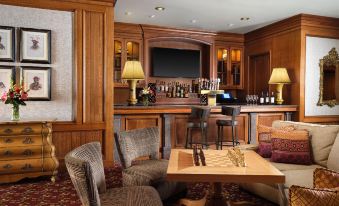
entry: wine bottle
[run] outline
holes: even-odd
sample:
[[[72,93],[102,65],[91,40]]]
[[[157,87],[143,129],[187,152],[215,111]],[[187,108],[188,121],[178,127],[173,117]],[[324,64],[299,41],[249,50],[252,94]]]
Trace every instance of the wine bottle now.
[[[265,102],[264,94],[262,91],[260,98],[260,103],[262,106]]]
[[[275,104],[275,99],[274,92],[272,92],[270,99],[270,103],[273,104]]]
[[[268,104],[266,105],[270,104],[270,101],[269,92],[267,92],[266,95],[265,100],[265,104]]]

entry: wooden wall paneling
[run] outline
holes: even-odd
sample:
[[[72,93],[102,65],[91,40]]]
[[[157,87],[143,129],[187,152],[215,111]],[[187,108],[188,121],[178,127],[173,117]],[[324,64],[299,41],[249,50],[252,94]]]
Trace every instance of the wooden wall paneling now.
[[[129,115],[124,118],[124,130],[130,130],[143,128],[154,127],[159,127],[161,130],[162,124],[162,119],[160,115]]]
[[[270,58],[270,53],[263,53],[265,54],[261,54],[250,56],[249,57],[249,66],[248,68],[249,78],[248,84],[249,90],[248,94],[256,94],[260,95],[262,91],[263,92],[269,91],[269,87],[268,82],[270,78],[271,73]]]

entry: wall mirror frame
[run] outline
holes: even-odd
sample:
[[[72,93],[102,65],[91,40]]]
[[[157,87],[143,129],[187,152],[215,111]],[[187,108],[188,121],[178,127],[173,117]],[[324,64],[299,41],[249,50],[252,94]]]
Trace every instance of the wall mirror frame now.
[[[335,47],[334,49],[334,47],[329,51],[328,55],[324,56],[322,59],[321,58],[319,63],[320,71],[320,87],[319,100],[317,104],[319,106],[327,105],[330,107],[334,107],[334,106],[339,104],[339,57]]]

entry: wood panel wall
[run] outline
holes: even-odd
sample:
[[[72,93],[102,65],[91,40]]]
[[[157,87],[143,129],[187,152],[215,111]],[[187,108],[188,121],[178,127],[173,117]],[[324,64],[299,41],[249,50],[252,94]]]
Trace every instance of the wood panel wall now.
[[[75,72],[74,91],[74,106],[75,114],[74,121],[70,122],[59,122],[53,124],[53,143],[55,144],[57,157],[61,164],[61,169],[64,169],[64,156],[73,149],[83,144],[94,141],[100,141],[102,144],[105,163],[110,164],[113,160],[113,119],[112,115],[113,111],[113,74],[112,70],[113,66],[113,19],[114,15],[113,0],[97,0],[93,1],[85,0],[65,0],[61,1],[53,0],[0,0],[1,4],[56,10],[69,11],[74,12],[74,68]]]

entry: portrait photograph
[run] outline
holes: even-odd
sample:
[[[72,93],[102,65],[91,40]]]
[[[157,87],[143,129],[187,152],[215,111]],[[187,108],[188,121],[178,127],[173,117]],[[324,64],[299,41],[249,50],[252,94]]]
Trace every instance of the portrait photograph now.
[[[51,62],[51,31],[49,30],[33,29],[25,28],[21,28],[20,31],[20,61],[22,62],[43,63],[50,64]]]
[[[51,99],[51,68],[47,67],[22,67],[21,69],[20,82],[22,82],[23,80],[25,90],[29,90],[28,93],[28,100],[43,100],[50,101]]]
[[[0,66],[0,96],[2,96],[4,92],[7,92],[10,87],[11,79],[15,85],[15,67],[4,66]]]
[[[0,26],[0,61],[13,62],[15,59],[15,28],[13,27]]]

